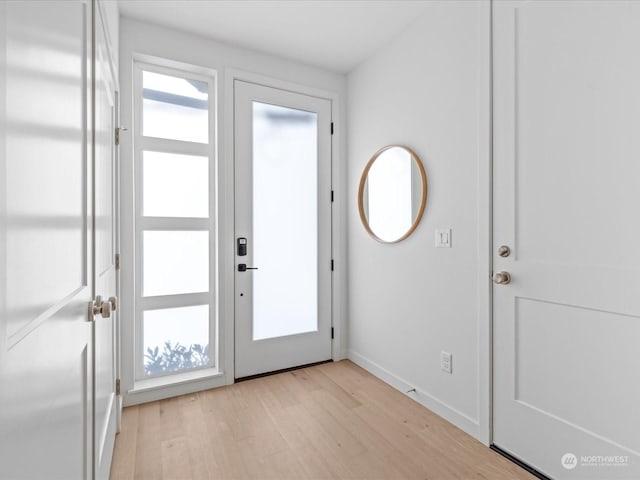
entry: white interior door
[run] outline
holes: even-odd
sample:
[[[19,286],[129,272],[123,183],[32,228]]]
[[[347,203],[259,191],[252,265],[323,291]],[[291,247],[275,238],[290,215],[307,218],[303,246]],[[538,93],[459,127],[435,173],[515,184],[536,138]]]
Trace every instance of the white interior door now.
[[[235,305],[236,309],[235,350],[235,377],[239,378],[331,359],[331,102],[327,100],[236,80],[235,85],[235,218],[236,240]]]
[[[116,177],[116,156],[115,135],[116,121],[115,98],[115,77],[110,58],[102,9],[97,4],[95,20],[95,186],[95,209],[94,213],[95,225],[95,294],[109,304],[103,313],[95,316],[95,445],[96,479],[108,479],[117,425],[117,406],[115,385],[116,375],[116,317],[119,312],[117,308],[117,274],[115,258],[117,242]]]
[[[91,5],[85,1],[0,1],[0,273],[0,448],[0,477],[8,479],[92,479],[92,327],[88,309],[92,296],[92,191],[87,102],[91,94],[88,79],[91,57]]]
[[[640,87],[640,3],[599,1],[494,1],[494,272],[510,272],[511,283],[494,286],[494,443],[547,475],[559,479],[640,479],[640,219]],[[497,249],[502,245],[510,247],[510,255],[500,256]]]

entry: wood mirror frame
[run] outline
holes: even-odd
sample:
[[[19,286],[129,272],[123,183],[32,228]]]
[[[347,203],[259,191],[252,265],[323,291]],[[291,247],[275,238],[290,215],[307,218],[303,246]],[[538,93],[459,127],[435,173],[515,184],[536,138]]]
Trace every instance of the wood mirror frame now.
[[[401,145],[393,145],[384,146],[376,152],[367,163],[363,171],[360,181],[358,191],[358,208],[360,218],[365,229],[374,239],[382,243],[392,244],[397,243],[409,237],[415,231],[421,220],[425,209],[428,189],[426,172],[420,158],[411,148]],[[412,160],[417,167],[420,177],[422,188],[422,193],[416,215],[409,229],[401,236],[394,240],[386,240],[379,237],[372,229],[368,220],[364,204],[364,198],[365,190],[369,173],[374,163],[381,155],[389,150],[395,148],[399,148],[405,150],[410,156]]]

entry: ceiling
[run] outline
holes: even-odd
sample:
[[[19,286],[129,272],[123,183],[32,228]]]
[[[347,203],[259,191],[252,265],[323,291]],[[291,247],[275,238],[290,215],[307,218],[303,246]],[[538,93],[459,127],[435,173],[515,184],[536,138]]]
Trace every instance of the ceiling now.
[[[201,35],[229,44],[255,50],[341,73],[349,72],[400,32],[426,9],[429,0],[119,0],[120,12],[125,16]]]

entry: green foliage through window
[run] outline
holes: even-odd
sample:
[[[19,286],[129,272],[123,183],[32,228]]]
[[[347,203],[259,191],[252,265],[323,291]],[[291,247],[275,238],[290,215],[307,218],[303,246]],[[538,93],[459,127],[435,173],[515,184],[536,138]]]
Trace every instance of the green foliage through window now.
[[[145,356],[145,375],[149,376],[153,375],[206,366],[209,360],[209,345],[192,344],[188,347],[176,343],[173,346],[170,341],[165,341],[163,351],[157,345],[154,349],[148,347]]]

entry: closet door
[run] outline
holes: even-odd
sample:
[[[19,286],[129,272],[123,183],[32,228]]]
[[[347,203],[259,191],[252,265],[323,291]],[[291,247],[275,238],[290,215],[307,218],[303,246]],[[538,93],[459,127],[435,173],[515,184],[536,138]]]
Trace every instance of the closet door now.
[[[640,2],[586,1],[501,1],[493,3],[494,53],[494,444],[555,479],[640,479],[640,348],[640,215],[640,55]]]
[[[92,299],[92,175],[89,144],[91,136],[89,119],[91,40],[91,4],[83,1],[0,1],[0,179],[0,343],[0,477],[10,479],[79,479],[92,477],[93,405],[92,390],[92,327],[89,306]]]

